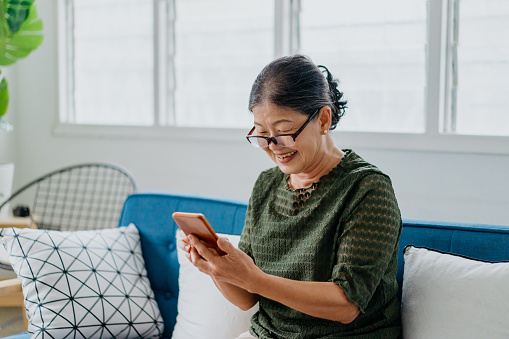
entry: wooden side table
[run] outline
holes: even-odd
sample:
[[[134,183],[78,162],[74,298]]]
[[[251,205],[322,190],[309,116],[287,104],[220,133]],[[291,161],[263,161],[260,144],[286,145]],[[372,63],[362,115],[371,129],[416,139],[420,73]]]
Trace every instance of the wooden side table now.
[[[12,217],[10,218],[0,218],[0,228],[7,228],[11,227],[22,228],[37,228],[35,223],[31,217]],[[4,264],[9,265],[8,257],[3,247],[0,247],[0,264]]]
[[[8,218],[0,218],[0,228],[16,227],[19,228],[37,228],[35,223],[31,217],[12,217]]]
[[[24,310],[24,299],[21,286],[21,281],[16,278],[0,281],[0,307],[20,307]],[[0,228],[16,227],[17,228],[37,228],[35,223],[31,217],[12,217],[10,218],[0,218]],[[28,322],[25,314],[24,321],[24,326],[26,332],[28,329]]]

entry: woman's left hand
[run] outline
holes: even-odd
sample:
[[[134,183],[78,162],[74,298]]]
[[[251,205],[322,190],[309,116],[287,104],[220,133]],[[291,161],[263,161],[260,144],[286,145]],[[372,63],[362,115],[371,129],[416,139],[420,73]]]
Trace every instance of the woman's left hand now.
[[[215,280],[232,284],[249,291],[249,281],[253,274],[262,272],[254,263],[251,257],[250,257],[242,251],[236,248],[229,242],[227,238],[221,237],[217,240],[218,247],[227,254],[219,256],[214,249],[210,249],[195,236],[191,234],[188,239],[191,246],[189,252],[186,254],[192,263],[202,272],[210,276]]]

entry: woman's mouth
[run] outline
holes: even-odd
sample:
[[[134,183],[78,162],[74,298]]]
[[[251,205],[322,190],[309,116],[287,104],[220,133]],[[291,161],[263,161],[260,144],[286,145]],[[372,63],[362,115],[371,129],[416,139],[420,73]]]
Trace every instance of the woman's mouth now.
[[[293,151],[288,153],[276,155],[277,158],[279,162],[284,163],[289,162],[297,152],[298,151]]]

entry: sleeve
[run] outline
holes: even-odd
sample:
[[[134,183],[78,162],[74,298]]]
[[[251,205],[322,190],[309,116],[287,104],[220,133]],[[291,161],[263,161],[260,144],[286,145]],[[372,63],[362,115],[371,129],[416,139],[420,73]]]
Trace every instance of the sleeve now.
[[[273,186],[273,181],[278,177],[274,175],[274,172],[281,173],[277,167],[273,167],[260,173],[253,187],[247,208],[244,228],[241,235],[238,248],[255,260],[252,249],[252,240],[251,236],[254,225],[256,222],[257,215],[255,215],[259,209],[267,195],[267,191]]]
[[[365,177],[361,180],[351,202],[351,212],[346,218],[340,230],[338,241],[337,261],[333,268],[331,280],[342,288],[348,299],[359,307],[360,311],[364,313],[367,306],[386,272],[390,262],[397,255],[398,243],[401,230],[401,216],[390,180],[387,176],[374,174]]]
[[[245,224],[242,232],[238,247],[241,250],[251,257],[253,257],[252,253],[251,242],[251,237],[250,237],[252,222],[252,202],[250,201],[247,208]]]
[[[238,248],[254,259],[252,249],[251,237],[251,233],[254,221],[254,214],[255,207],[253,206],[258,206],[260,202],[260,196],[264,193],[262,193],[264,179],[267,171],[263,171],[258,177],[253,187],[247,208],[246,213],[245,224],[240,239]]]

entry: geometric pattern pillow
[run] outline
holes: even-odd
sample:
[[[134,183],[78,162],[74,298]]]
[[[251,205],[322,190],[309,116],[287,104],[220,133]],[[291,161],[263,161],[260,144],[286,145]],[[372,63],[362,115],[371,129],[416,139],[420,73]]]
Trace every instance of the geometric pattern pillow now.
[[[139,234],[137,228],[132,224],[127,227],[90,231],[67,232],[29,229],[6,228],[0,230],[0,241],[6,248],[12,266],[22,284],[25,308],[29,322],[28,329],[32,338],[159,338],[163,331],[163,321],[148,279],[142,254]]]

